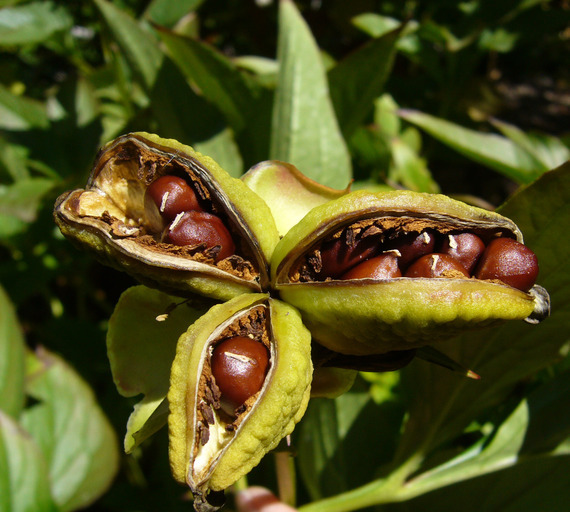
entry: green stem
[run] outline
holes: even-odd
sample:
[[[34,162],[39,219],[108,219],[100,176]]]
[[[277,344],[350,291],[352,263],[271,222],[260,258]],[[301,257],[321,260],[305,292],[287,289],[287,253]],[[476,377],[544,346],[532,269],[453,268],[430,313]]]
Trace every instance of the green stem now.
[[[404,485],[407,479],[421,464],[423,457],[418,454],[409,459],[388,476],[347,492],[302,506],[299,510],[301,512],[348,512],[379,504],[400,501],[401,499],[399,495],[404,488]]]
[[[275,460],[277,481],[279,498],[282,502],[294,507],[296,502],[296,480],[294,463],[293,459],[288,451],[279,451],[274,453]]]

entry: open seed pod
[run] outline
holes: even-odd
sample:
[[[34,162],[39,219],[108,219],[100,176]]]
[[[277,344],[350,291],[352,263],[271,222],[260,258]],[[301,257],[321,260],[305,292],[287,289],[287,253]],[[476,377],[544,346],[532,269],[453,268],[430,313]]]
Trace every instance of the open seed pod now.
[[[64,235],[97,254],[102,262],[126,271],[144,284],[172,294],[186,295],[192,292],[222,300],[241,294],[266,290],[269,284],[268,261],[278,240],[278,234],[270,211],[266,204],[240,180],[232,178],[211,159],[175,141],[144,133],[133,133],[120,137],[103,147],[96,160],[86,188],[62,194],[57,201],[54,212],[56,221]],[[166,180],[176,184],[159,185]]]
[[[180,337],[172,370],[168,399],[170,406],[169,429],[171,469],[176,480],[189,485],[195,497],[195,508],[199,511],[217,509],[213,502],[218,494],[252,469],[268,451],[274,449],[282,438],[290,434],[304,413],[309,398],[312,369],[310,354],[310,334],[303,325],[299,313],[291,306],[262,294],[247,294],[213,307]]]
[[[529,281],[522,285],[528,290],[518,289],[496,278],[477,278],[484,255],[478,254],[479,264],[475,270],[468,271],[459,267],[445,269],[432,278],[429,272],[436,269],[436,263],[446,260],[443,256],[432,257],[446,250],[445,243],[458,247],[458,234],[473,233],[487,249],[494,239],[507,239],[524,248],[521,232],[512,221],[496,213],[469,206],[444,196],[401,191],[377,194],[355,192],[311,210],[277,245],[271,264],[273,287],[279,291],[281,298],[299,309],[315,340],[333,351],[354,355],[376,354],[424,346],[472,328],[487,326],[503,320],[524,319],[535,323],[549,314],[549,297],[545,290]],[[426,277],[410,277],[413,265],[421,256],[428,257]],[[382,262],[372,271],[356,272],[378,261]]]

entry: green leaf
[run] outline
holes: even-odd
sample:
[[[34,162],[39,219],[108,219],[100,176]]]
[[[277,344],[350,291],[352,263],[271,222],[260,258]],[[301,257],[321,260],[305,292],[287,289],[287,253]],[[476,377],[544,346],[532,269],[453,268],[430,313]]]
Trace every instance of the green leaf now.
[[[484,510],[503,511],[565,510],[558,503],[566,503],[570,495],[566,482],[566,468],[570,459],[570,414],[567,404],[570,387],[570,373],[566,372],[538,388],[514,410],[498,428],[470,449],[451,460],[416,476],[406,483],[406,488],[399,498],[421,496],[406,507],[397,507],[393,510],[456,510],[456,503],[461,502],[461,510],[476,512],[481,510],[482,502],[472,498],[485,487]],[[552,503],[547,506],[544,500],[552,493]]]
[[[159,48],[157,39],[151,31],[145,28],[122,10],[106,0],[94,0],[111,32],[115,36],[113,40],[125,54],[133,70],[142,78],[142,82],[147,90],[152,88],[163,59],[163,54]]]
[[[255,86],[235,66],[229,59],[210,46],[196,40],[178,35],[163,29],[158,33],[169,51],[170,55],[186,77],[196,83],[202,94],[218,107],[233,128],[237,131],[243,130],[249,121],[255,93]]]
[[[178,338],[198,318],[205,312],[205,308],[191,308],[186,301],[143,286],[136,286],[128,289],[122,294],[110,319],[107,337],[107,349],[114,381],[120,394],[127,397],[144,395],[142,401],[136,405],[128,423],[125,439],[125,451],[130,452],[147,437],[152,434],[166,423],[166,414],[161,414],[159,409],[168,391],[170,376],[170,367],[174,358]],[[145,425],[153,414],[164,421],[151,421],[149,425]],[[167,313],[167,318],[161,321],[156,318]]]
[[[481,442],[475,447],[444,464],[429,470],[415,477],[406,483],[406,495],[415,496],[454,483],[476,477],[535,459],[535,463],[539,465],[543,463],[543,459],[553,456],[570,455],[569,446],[564,446],[564,442],[570,438],[570,413],[566,407],[570,383],[570,374],[567,373],[548,383],[532,393],[527,400],[523,400],[511,414],[485,442]],[[513,486],[506,486],[502,498],[517,497],[511,494]],[[529,478],[519,472],[516,476],[517,480]]]
[[[0,176],[3,178],[10,178],[14,181],[29,178],[30,176],[27,165],[29,149],[22,145],[12,143],[0,137]]]
[[[161,68],[151,95],[151,108],[157,124],[157,133],[166,138],[172,138],[190,144],[198,151],[208,155],[218,162],[225,170],[235,177],[239,177],[243,171],[242,159],[232,133],[225,125],[222,115],[209,103],[202,97],[197,95],[187,82],[180,71],[170,60],[166,59]],[[200,123],[196,123],[196,119],[200,119]],[[169,94],[164,94],[167,89]]]
[[[229,59],[214,48],[197,40],[176,34],[160,27],[159,34],[167,49],[170,56],[186,78],[196,86],[202,96],[212,103],[223,115],[238,138],[243,138],[241,145],[243,155],[247,152],[257,158],[265,158],[267,154],[267,122],[267,95],[260,86],[243,72]],[[195,114],[189,120],[196,123]]]
[[[71,28],[73,21],[66,9],[62,6],[56,6],[51,2],[33,2],[22,6],[6,7],[0,10],[0,46],[35,44],[46,41],[54,34]]]
[[[171,27],[183,17],[194,11],[202,4],[204,0],[153,0],[147,8],[144,15],[158,25],[162,25],[167,27]]]
[[[54,181],[49,179],[41,178],[31,178],[22,180],[10,185],[0,185],[0,218],[2,222],[0,225],[0,239],[13,235],[25,229],[27,225],[35,220],[38,208],[42,199],[54,186]]]
[[[52,493],[55,501],[63,511],[69,511],[89,505],[107,489],[115,475],[118,465],[117,441],[113,429],[97,404],[91,389],[63,360],[41,348],[28,357],[27,392],[38,402],[22,413],[22,425],[36,441],[48,462]]]
[[[399,137],[395,137],[390,140],[390,145],[392,153],[392,163],[389,175],[390,180],[401,184],[408,189],[420,192],[436,193],[439,192],[439,186],[433,179],[424,159],[418,156],[416,152]]]
[[[359,124],[363,121],[373,108],[374,100],[381,95],[384,85],[392,67],[395,53],[395,46],[400,34],[400,30],[395,30],[381,37],[373,39],[333,67],[328,75],[331,96],[339,124],[345,137],[350,137]]]
[[[296,445],[298,452],[298,461],[303,482],[308,489],[312,499],[319,499],[337,494],[369,480],[382,464],[387,463],[393,455],[396,441],[404,410],[403,404],[397,402],[391,385],[382,385],[379,381],[398,381],[396,373],[384,373],[370,377],[375,383],[371,392],[363,381],[358,379],[350,391],[332,400],[320,398],[311,400],[305,416],[297,430]],[[382,395],[382,402],[376,402],[373,394]]]
[[[25,350],[25,343],[13,305],[4,290],[0,286],[0,411],[14,418],[18,417],[24,405]]]
[[[526,151],[510,140],[496,134],[483,133],[468,129],[442,119],[421,112],[403,109],[399,111],[400,116],[407,121],[419,127],[443,143],[469,158],[501,173],[519,183],[530,183],[548,169]]]
[[[0,84],[0,128],[3,129],[16,131],[29,130],[33,128],[45,129],[49,126],[49,122],[45,105],[35,100],[13,94]]]
[[[346,144],[342,136],[331,102],[325,71],[317,45],[308,27],[292,1],[281,1],[279,15],[278,59],[279,63],[278,85],[274,101],[270,159],[286,161],[294,165],[303,173],[321,184],[340,189],[345,188],[351,179],[351,163]]]
[[[0,510],[8,512],[58,512],[57,508],[53,502],[50,492],[50,481],[46,462],[40,450],[32,438],[16,423],[11,418],[0,411]]]
[[[547,169],[551,169],[563,164],[566,161],[570,159],[570,149],[563,144],[561,140],[555,137],[544,134],[527,134],[515,126],[498,120],[491,120],[491,124],[501,131],[507,137],[537,160]]]

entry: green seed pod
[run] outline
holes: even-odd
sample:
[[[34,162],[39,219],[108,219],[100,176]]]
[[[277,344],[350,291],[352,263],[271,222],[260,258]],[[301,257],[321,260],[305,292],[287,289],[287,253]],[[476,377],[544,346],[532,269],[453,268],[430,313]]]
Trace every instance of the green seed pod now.
[[[401,191],[376,194],[355,192],[311,210],[277,245],[271,262],[273,287],[280,293],[281,298],[299,309],[315,340],[333,351],[355,355],[378,354],[396,350],[406,350],[427,345],[469,329],[486,326],[508,319],[526,319],[533,324],[548,315],[550,298],[544,289],[536,285],[527,293],[497,281],[480,280],[456,272],[435,278],[416,278],[404,277],[348,279],[327,276],[328,261],[341,262],[335,272],[340,273],[343,265],[354,265],[358,257],[393,250],[407,235],[428,233],[437,240],[451,233],[466,232],[476,233],[487,243],[497,237],[509,237],[522,242],[522,234],[514,223],[501,215],[467,205],[444,196]],[[324,254],[331,246],[339,253],[333,258],[325,259]],[[366,247],[358,253],[358,247]]]
[[[271,209],[280,235],[285,235],[291,227],[298,223],[311,209],[348,193],[350,188],[343,190],[337,190],[320,184],[304,175],[294,165],[284,162],[272,160],[261,162],[255,165],[241,178],[244,183],[266,201]]]
[[[198,511],[215,509],[208,500],[211,491],[222,491],[251,470],[267,452],[275,448],[281,439],[291,433],[295,425],[303,416],[309,398],[312,369],[310,354],[310,334],[303,325],[299,313],[291,306],[262,294],[246,294],[214,307],[190,327],[180,338],[171,373],[171,383],[168,395],[170,410],[169,420],[170,462],[175,479],[190,486],[195,498],[195,507]],[[216,349],[224,340],[245,337],[260,342],[268,348],[269,367],[261,388],[230,414],[222,405],[224,399],[223,384],[212,363]]]
[[[55,219],[63,234],[87,249],[94,251],[102,262],[126,271],[144,284],[175,295],[187,295],[194,292],[217,299],[225,300],[241,293],[259,292],[267,289],[269,282],[268,262],[279,237],[270,211],[266,204],[240,180],[232,178],[211,159],[175,141],[144,133],[133,133],[122,136],[103,147],[96,160],[86,188],[65,193],[58,198],[54,211]],[[163,205],[154,204],[146,192],[150,184],[164,176],[182,178],[194,192],[203,212],[198,213],[205,227],[216,232],[220,227],[212,227],[207,219],[215,219],[231,241],[230,256],[217,258],[223,249],[216,243],[196,242],[174,245],[167,236],[181,219],[167,220],[161,213]]]

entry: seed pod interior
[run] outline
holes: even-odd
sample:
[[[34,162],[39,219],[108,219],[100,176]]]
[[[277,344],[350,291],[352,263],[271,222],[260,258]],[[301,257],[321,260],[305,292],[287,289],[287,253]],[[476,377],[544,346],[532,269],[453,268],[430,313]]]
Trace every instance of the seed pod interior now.
[[[331,350],[347,354],[361,355],[413,348],[447,338],[468,328],[481,327],[506,319],[524,319],[544,308],[543,300],[537,300],[537,293],[518,290],[497,279],[481,280],[469,276],[467,271],[446,267],[434,278],[430,272],[424,277],[406,277],[407,268],[415,259],[406,260],[406,253],[411,246],[418,257],[423,255],[423,250],[433,255],[428,269],[435,271],[436,263],[447,258],[436,254],[447,235],[467,232],[478,236],[486,243],[501,237],[522,242],[522,233],[512,221],[495,213],[468,206],[445,196],[400,191],[381,194],[353,193],[314,209],[282,239],[275,251],[272,263],[273,281],[282,298],[299,308],[315,339]],[[347,272],[383,254],[394,254],[401,262],[401,268],[391,274],[381,274],[383,278],[351,278],[356,272]]]
[[[128,271],[143,283],[172,293],[183,294],[195,292],[224,300],[246,291],[260,291],[268,286],[268,260],[278,239],[277,231],[267,205],[239,180],[232,178],[212,160],[175,141],[162,139],[150,134],[138,133],[124,136],[110,143],[101,150],[85,190],[77,190],[62,195],[56,204],[55,218],[63,233],[80,244],[96,251],[104,262]],[[146,192],[149,186],[164,176],[182,179],[195,195],[200,211],[181,212],[172,220]],[[180,235],[169,237],[191,213],[195,215],[188,225],[193,227],[202,222],[204,228],[197,231],[216,234],[223,229],[222,238],[214,236],[211,242],[190,237],[189,241],[178,242]],[[226,250],[218,240],[228,240],[230,249]]]

